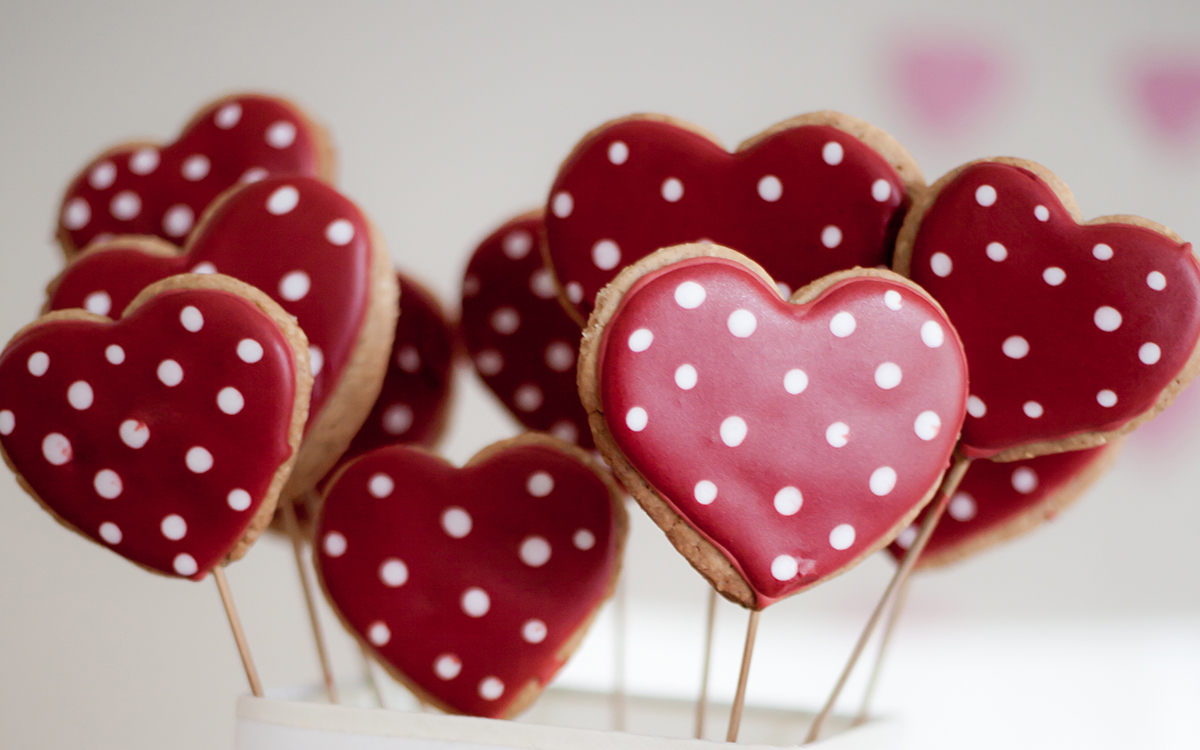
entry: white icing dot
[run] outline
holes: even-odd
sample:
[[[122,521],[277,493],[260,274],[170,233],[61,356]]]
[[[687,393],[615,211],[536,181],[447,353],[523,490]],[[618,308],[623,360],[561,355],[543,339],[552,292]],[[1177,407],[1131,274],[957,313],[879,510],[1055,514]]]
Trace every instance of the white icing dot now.
[[[336,246],[344,246],[350,243],[353,239],[356,233],[353,223],[346,219],[336,219],[326,226],[325,235],[328,242]]]
[[[91,217],[91,210],[87,201],[79,197],[75,197],[68,202],[63,211],[62,218],[62,223],[65,228],[71,231],[75,231],[80,229],[87,225]]]
[[[787,581],[795,578],[799,571],[798,561],[790,555],[779,555],[772,560],[771,567],[771,573],[774,578],[781,581]]]
[[[766,175],[759,180],[757,184],[757,193],[764,201],[773,202],[777,201],[781,198],[783,186],[779,178],[773,175]]]
[[[781,297],[786,300],[790,298],[792,291],[789,285],[781,281],[776,281],[776,287]]]
[[[526,483],[526,490],[531,496],[540,498],[548,496],[553,490],[555,485],[553,477],[547,471],[536,471],[529,476]]]
[[[490,608],[490,598],[486,591],[478,587],[473,587],[466,590],[461,597],[461,607],[466,614],[471,617],[478,618],[486,615]]]
[[[985,207],[988,207],[994,204],[997,198],[997,191],[990,185],[980,185],[975,192],[975,197],[978,204]]]
[[[179,514],[171,514],[163,518],[160,526],[160,530],[163,536],[168,539],[174,541],[178,541],[186,537],[187,527],[186,521]]]
[[[785,486],[776,493],[773,500],[776,511],[782,515],[787,516],[795,515],[801,509],[803,502],[802,492],[797,488],[793,486]]]
[[[588,529],[581,528],[576,531],[572,538],[573,544],[576,548],[582,551],[586,551],[591,549],[595,546],[596,540],[595,535]]]
[[[900,310],[902,306],[902,298],[898,291],[890,290],[884,293],[884,300],[885,306],[894,311]]]
[[[230,508],[236,511],[243,511],[249,508],[252,500],[250,495],[247,491],[237,488],[230,491],[227,496],[227,503]]]
[[[218,272],[214,264],[208,261],[203,261],[192,268],[191,273],[200,274],[214,274]]]
[[[435,673],[441,680],[452,680],[460,674],[462,667],[462,662],[455,654],[441,654],[435,661],[434,666]]]
[[[940,324],[935,321],[930,320],[923,323],[920,332],[921,338],[924,344],[930,348],[938,348],[944,343],[945,337],[944,332]]]
[[[171,237],[183,237],[190,231],[194,223],[194,212],[190,207],[184,204],[177,204],[170,207],[164,214],[162,224],[164,232]]]
[[[150,147],[145,147],[137,151],[130,157],[129,164],[130,171],[138,175],[146,175],[151,173],[159,166],[160,160],[160,155],[157,149]]]
[[[1095,258],[1102,261],[1110,260],[1114,254],[1113,248],[1107,244],[1103,243],[1098,243],[1092,248],[1092,253]]]
[[[218,110],[214,117],[215,124],[220,128],[227,130],[232,128],[237,125],[242,115],[242,108],[239,103],[234,102],[225,105]]]
[[[635,432],[640,432],[645,429],[648,423],[648,415],[645,409],[641,407],[633,407],[627,412],[626,419],[626,424],[629,429]]]
[[[915,541],[919,531],[917,525],[910,525],[903,530],[896,538],[895,543],[902,549],[909,549]]]
[[[274,148],[279,149],[283,149],[292,145],[295,140],[297,133],[296,126],[291,122],[284,120],[280,120],[269,126],[265,135],[267,143]]]
[[[398,403],[390,406],[383,412],[381,419],[382,428],[390,435],[401,435],[411,427],[414,417],[413,410],[406,404]]]
[[[194,306],[188,305],[181,310],[180,317],[181,324],[188,332],[198,332],[203,328],[204,320],[202,313]]]
[[[1008,252],[1005,246],[998,242],[990,242],[986,247],[986,251],[987,257],[994,261],[999,262],[1003,261],[1008,257]]]
[[[785,374],[784,383],[785,390],[790,394],[797,395],[804,391],[807,388],[809,381],[807,374],[802,370],[798,369],[792,369]]]
[[[534,568],[542,566],[551,558],[551,548],[549,542],[544,538],[537,536],[530,536],[523,540],[519,549],[519,556],[523,563]]]
[[[1034,210],[1034,214],[1038,221],[1044,222],[1048,220],[1050,216],[1049,210],[1043,205],[1037,205]]]
[[[85,297],[84,304],[85,309],[90,312],[98,315],[107,316],[111,309],[112,303],[110,295],[104,291],[97,291],[89,294]]]
[[[550,430],[551,434],[557,438],[565,442],[574,444],[578,442],[578,430],[576,426],[568,420],[561,420],[552,425]]]
[[[11,410],[5,409],[0,411],[0,435],[6,436],[11,434],[15,428],[15,415]]]
[[[695,367],[689,364],[683,364],[675,372],[675,381],[678,387],[684,390],[690,390],[695,387],[698,381],[698,375]]]
[[[839,338],[844,338],[850,336],[856,329],[856,321],[853,315],[847,311],[841,311],[834,315],[830,321],[830,330],[833,335]]]
[[[546,624],[542,621],[538,619],[530,619],[525,622],[522,627],[522,638],[527,642],[533,644],[541,643],[547,635],[548,631]]]
[[[313,377],[319,375],[323,368],[324,359],[322,350],[318,346],[310,345],[308,349],[310,370]]]
[[[1044,282],[1051,286],[1057,286],[1062,284],[1066,277],[1065,271],[1061,268],[1052,266],[1045,269],[1042,274]]]
[[[122,442],[132,449],[140,449],[147,443],[150,436],[150,432],[148,426],[144,423],[137,420],[127,419],[122,422],[119,427],[119,435]]]
[[[503,369],[504,361],[502,355],[497,351],[489,349],[480,352],[475,358],[475,364],[480,373],[485,376],[493,376],[499,373]]]
[[[176,573],[182,576],[190,576],[195,575],[198,570],[198,566],[194,558],[190,555],[186,553],[181,553],[176,556],[173,561],[173,567]]]
[[[188,469],[194,473],[201,474],[207,472],[213,467],[214,461],[212,454],[204,448],[199,446],[194,446],[188,450],[185,459]]]
[[[897,481],[897,473],[892,467],[885,466],[877,469],[871,474],[869,481],[869,486],[872,493],[877,496],[885,496],[893,490]]]
[[[575,353],[569,345],[560,341],[556,341],[550,343],[546,348],[544,354],[544,360],[547,367],[556,372],[567,372],[575,363]]]
[[[931,269],[936,276],[944,278],[948,276],[951,272],[953,267],[953,262],[949,256],[941,252],[937,252],[932,255],[930,259],[930,265]]]
[[[1117,404],[1118,398],[1114,391],[1107,389],[1103,389],[1097,393],[1096,399],[1099,404],[1105,408],[1109,408]]]
[[[239,413],[244,407],[244,398],[240,392],[234,387],[225,387],[218,392],[217,399],[217,403],[220,410],[227,415],[234,415]]]
[[[1028,494],[1034,491],[1038,484],[1038,478],[1036,473],[1032,468],[1025,466],[1016,468],[1011,477],[1011,483],[1014,489],[1023,494]]]
[[[554,196],[551,206],[552,211],[557,218],[564,219],[569,217],[573,210],[574,205],[573,198],[569,192],[561,191]]]
[[[890,182],[881,178],[874,181],[872,185],[871,192],[873,199],[879,202],[885,202],[892,196],[892,187]]]
[[[240,340],[237,346],[237,354],[240,359],[247,363],[256,363],[262,359],[264,352],[263,348],[260,343],[255,340],[249,338]]]
[[[390,640],[391,636],[391,632],[389,627],[381,621],[376,621],[369,626],[367,635],[370,642],[377,647],[381,647],[387,644]]]
[[[336,531],[331,531],[326,534],[323,540],[323,547],[324,551],[327,556],[336,558],[341,556],[346,552],[348,545],[347,540],[344,535]]]
[[[1097,308],[1094,314],[1094,323],[1101,331],[1110,332],[1117,330],[1120,326],[1122,322],[1122,317],[1120,312],[1111,306],[1102,306]]]
[[[1022,408],[1024,413],[1030,418],[1037,419],[1044,415],[1044,409],[1040,403],[1031,400],[1024,403]]]
[[[831,531],[829,538],[830,545],[836,550],[842,551],[847,549],[854,544],[856,536],[855,529],[849,524],[840,524]]]
[[[406,345],[401,348],[396,357],[396,363],[402,370],[410,374],[415,373],[420,369],[421,362],[420,354],[414,345]]]
[[[550,299],[554,298],[556,294],[556,290],[552,274],[546,268],[539,268],[531,274],[529,285],[531,290],[534,295],[541,299]],[[466,282],[464,282],[464,290],[465,292]]]
[[[251,184],[265,179],[269,174],[267,170],[261,167],[251,167],[245,171],[238,181],[247,184]]]
[[[825,434],[826,441],[833,447],[840,448],[848,444],[849,426],[843,422],[835,422],[827,427]]]
[[[1158,291],[1165,289],[1167,283],[1165,275],[1158,271],[1153,271],[1148,274],[1146,281],[1147,285],[1152,289]]]
[[[96,493],[101,497],[107,499],[114,499],[118,497],[123,490],[123,483],[119,475],[114,471],[110,469],[102,469],[95,474],[93,481],[93,486]]]
[[[272,192],[268,199],[266,207],[269,213],[277,216],[286,214],[293,210],[298,204],[299,198],[299,193],[297,189],[289,184],[278,188]]]
[[[877,386],[885,390],[895,389],[900,383],[902,379],[902,373],[900,368],[897,364],[890,362],[886,362],[879,365],[876,370],[874,376]]]
[[[497,332],[503,335],[510,335],[516,331],[519,327],[521,322],[519,313],[513,308],[505,306],[499,308],[494,311],[490,319],[492,328]]]
[[[678,178],[670,177],[663,182],[661,188],[661,196],[668,202],[674,203],[679,201],[683,197],[684,189],[682,182]]]
[[[441,515],[440,522],[445,533],[455,539],[461,539],[469,534],[473,526],[472,518],[466,510],[460,507],[454,506],[445,509]]]
[[[723,420],[719,429],[719,433],[723,443],[729,447],[737,447],[745,440],[748,430],[746,423],[743,419],[737,416],[730,416]]]
[[[1157,363],[1161,356],[1161,348],[1156,344],[1148,341],[1139,347],[1138,356],[1141,362],[1148,365],[1152,365]]]
[[[829,165],[837,165],[842,162],[844,155],[844,150],[842,145],[836,141],[830,141],[825,143],[822,149],[822,157],[825,163]]]
[[[111,161],[105,160],[94,167],[89,174],[88,182],[95,190],[104,190],[111,186],[115,180],[117,172],[115,164]]]
[[[69,387],[67,393],[67,399],[70,405],[77,410],[86,410],[93,404],[94,398],[94,392],[90,385],[85,381],[80,380],[72,383]]]
[[[529,412],[535,411],[541,407],[544,399],[542,391],[536,384],[530,383],[526,383],[517,388],[513,395],[514,404],[520,411]]]
[[[921,439],[927,441],[933,440],[939,434],[941,425],[940,417],[934,411],[924,411],[919,414],[914,423],[914,430],[917,436]]]
[[[118,544],[123,540],[123,535],[117,524],[110,522],[103,522],[99,528],[99,534],[104,541],[112,546]]]
[[[381,565],[379,571],[379,578],[387,587],[396,588],[402,586],[408,581],[408,568],[404,562],[396,558],[387,558]]]
[[[583,288],[581,284],[574,281],[566,283],[565,290],[569,301],[575,304],[579,304],[583,298]]]
[[[199,154],[194,154],[185,159],[181,167],[181,172],[184,178],[189,181],[199,181],[209,174],[211,167],[211,162],[206,156]]]
[[[694,485],[693,495],[697,502],[703,505],[708,505],[715,501],[718,494],[718,488],[711,480],[701,480]]]
[[[828,225],[823,228],[820,238],[822,245],[830,249],[835,248],[841,244],[843,237],[842,231],[836,225]]]
[[[311,280],[307,273],[303,271],[292,271],[283,276],[279,284],[279,294],[284,300],[291,301],[297,301],[305,297],[311,289]]]
[[[119,365],[123,363],[125,359],[125,352],[121,346],[113,344],[105,348],[105,357],[108,362],[115,365]]]
[[[42,450],[44,458],[52,465],[59,466],[66,464],[72,459],[73,453],[70,441],[60,433],[50,433],[45,436],[42,443]]]
[[[619,264],[621,256],[621,252],[618,246],[614,241],[607,239],[603,239],[595,243],[591,251],[591,255],[594,265],[601,270],[610,270],[614,268]]]
[[[647,350],[652,343],[654,337],[652,331],[646,328],[639,328],[630,335],[627,342],[631,351],[639,353]]]
[[[747,338],[755,332],[757,325],[757,321],[754,315],[750,311],[743,309],[738,309],[729,315],[727,322],[727,326],[730,333],[739,338]]]
[[[169,387],[173,387],[181,383],[184,375],[182,368],[179,363],[171,359],[161,361],[157,369],[157,377],[163,384]]]
[[[622,165],[627,161],[629,154],[629,150],[627,144],[619,140],[617,140],[610,143],[607,151],[607,155],[610,162],[615,165]]]
[[[368,481],[368,492],[375,498],[382,499],[391,495],[394,489],[394,481],[389,475],[380,472],[372,475]]]
[[[986,404],[978,397],[974,395],[969,395],[967,403],[967,410],[970,415],[975,418],[981,418],[986,415],[987,409]]]
[[[497,678],[491,676],[482,680],[479,685],[478,690],[480,697],[486,700],[495,700],[501,697],[504,691],[505,687],[503,682]]]
[[[685,281],[675,288],[674,299],[680,307],[687,309],[694,309],[701,305],[706,299],[706,291],[703,286],[696,282],[692,281]]]
[[[131,191],[125,190],[116,194],[110,203],[110,212],[114,218],[124,221],[132,220],[140,213],[142,205],[140,198],[137,194]]]
[[[1014,359],[1021,359],[1028,355],[1030,348],[1028,341],[1023,337],[1014,335],[1007,338],[1002,342],[1002,352],[1008,357]]]
[[[958,492],[952,498],[946,510],[952,518],[961,522],[965,522],[974,518],[977,512],[977,505],[975,499],[969,494],[965,492]]]
[[[50,362],[49,356],[45,352],[39,351],[32,354],[27,360],[27,369],[34,377],[41,377],[47,372]]]

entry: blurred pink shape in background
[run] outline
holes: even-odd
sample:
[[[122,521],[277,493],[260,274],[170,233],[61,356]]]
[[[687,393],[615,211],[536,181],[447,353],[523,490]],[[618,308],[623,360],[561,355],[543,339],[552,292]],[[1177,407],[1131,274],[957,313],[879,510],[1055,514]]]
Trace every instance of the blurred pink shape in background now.
[[[1158,139],[1168,146],[1188,147],[1200,143],[1200,57],[1193,56],[1145,61],[1135,66],[1133,75],[1134,95],[1143,119]]]
[[[920,125],[944,135],[961,133],[969,129],[998,106],[1006,71],[1001,57],[989,44],[957,38],[920,41],[895,49],[889,62],[889,74],[895,91]]]

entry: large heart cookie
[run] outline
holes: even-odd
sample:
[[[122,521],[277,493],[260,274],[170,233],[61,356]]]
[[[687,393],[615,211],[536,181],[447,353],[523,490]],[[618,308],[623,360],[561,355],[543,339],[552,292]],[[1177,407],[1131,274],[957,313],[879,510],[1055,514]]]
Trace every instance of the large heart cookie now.
[[[836,112],[818,112],[787,120],[746,141],[732,155],[711,136],[693,125],[661,116],[646,115],[617,119],[589,133],[565,161],[551,189],[546,216],[546,254],[572,310],[584,321],[599,290],[627,266],[658,249],[687,242],[710,241],[738,250],[765,268],[785,290],[784,295],[830,273],[852,267],[887,265],[911,195],[924,187],[923,177],[909,154],[887,134],[862,121]]]
[[[963,432],[963,449],[969,455],[1011,459],[1100,445],[1115,434],[1127,432],[1165,407],[1200,367],[1200,267],[1187,244],[1165,228],[1134,216],[1110,216],[1083,223],[1069,191],[1055,176],[1036,164],[1012,158],[969,163],[941,178],[909,216],[897,244],[896,270],[922,285],[944,307],[962,338],[971,368],[971,396]]]
[[[25,489],[64,525],[154,572],[200,580],[215,565],[240,557],[267,524],[294,459],[306,416],[310,384],[303,334],[288,315],[259,291],[226,276],[169,278],[143,291],[118,322],[78,310],[50,313],[19,332],[0,355],[0,450]]]
[[[334,160],[323,130],[295,105],[282,99],[245,93],[217,100],[199,110],[174,143],[164,146],[147,142],[124,143],[102,153],[74,178],[63,197],[57,236],[68,259],[92,241],[123,234],[153,235],[180,245],[209,204],[222,192],[240,182],[252,182],[268,176],[305,175],[331,180]]]
[[[538,249],[543,231],[541,210],[510,219],[481,243],[471,257],[463,278],[461,331],[468,351],[482,380],[521,424],[531,429],[550,432],[561,439],[590,449],[593,445],[585,411],[580,403],[576,382],[576,363],[581,330],[558,303],[552,274],[544,264]]]
[[[375,402],[387,363],[398,308],[396,279],[384,248],[365,215],[350,200],[314,177],[270,178],[234,189],[218,200],[181,250],[153,238],[119,238],[93,246],[74,260],[50,286],[47,309],[84,308],[99,315],[117,315],[144,286],[166,276],[186,272],[228,274],[263,290],[298,320],[308,338],[314,379],[310,419],[303,447],[283,497],[291,498],[314,485],[343,453]]]
[[[314,558],[326,593],[346,626],[379,656],[388,670],[425,700],[448,711],[488,717],[511,717],[530,705],[578,645],[601,603],[610,595],[619,571],[627,523],[619,493],[606,472],[592,464],[581,450],[546,436],[529,434],[488,447],[460,470],[421,450],[393,445],[363,455],[338,474],[327,492],[318,523]]]
[[[891,540],[933,495],[955,445],[966,403],[966,361],[955,332],[936,303],[915,285],[890,272],[860,269],[826,277],[783,301],[770,277],[743,256],[723,248],[704,244],[667,248],[629,268],[600,297],[581,348],[580,389],[599,448],[621,480],[684,555],[725,597],[756,610],[844,571]]]

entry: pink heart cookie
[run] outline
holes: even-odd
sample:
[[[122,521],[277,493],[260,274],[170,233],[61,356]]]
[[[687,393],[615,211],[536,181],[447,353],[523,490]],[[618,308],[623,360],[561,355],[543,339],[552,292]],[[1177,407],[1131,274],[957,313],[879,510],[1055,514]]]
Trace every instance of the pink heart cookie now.
[[[922,285],[945,308],[963,341],[971,367],[971,396],[962,438],[965,454],[1007,460],[1098,445],[1133,428],[1167,406],[1200,367],[1200,267],[1187,244],[1165,228],[1134,216],[1110,216],[1083,223],[1069,191],[1055,176],[1036,164],[1012,158],[969,163],[943,177],[909,216],[897,243],[896,270]]]
[[[25,489],[61,523],[153,572],[201,580],[213,566],[239,558],[266,526],[295,458],[307,412],[310,382],[303,334],[290,317],[261,292],[226,276],[177,276],[148,287],[117,322],[78,310],[50,313],[19,332],[0,355],[0,450]]]
[[[1046,455],[1014,462],[976,461],[972,463],[918,560],[917,567],[932,568],[954,563],[1028,532],[1055,517],[1094,484],[1110,467],[1119,453],[1120,442],[1078,451]],[[915,539],[925,512],[887,548],[893,558],[900,561]]]
[[[955,445],[966,404],[966,361],[955,333],[937,304],[919,288],[891,272],[859,269],[828,276],[793,295],[791,303],[780,298],[773,280],[747,258],[722,247],[701,244],[668,248],[635,264],[603,292],[583,338],[580,389],[599,448],[618,476],[685,557],[728,599],[757,610],[845,571],[888,542],[906,526],[936,490]]]
[[[715,138],[695,126],[659,115],[639,115],[612,121],[589,133],[564,162],[552,187],[546,213],[546,253],[571,310],[583,322],[598,291],[627,266],[657,249],[686,242],[710,241],[738,250],[765,268],[785,288],[784,295],[830,273],[852,267],[887,265],[912,192],[924,189],[923,177],[910,155],[887,134],[862,121],[834,112],[817,112],[787,120],[746,141],[731,155]]]
[[[424,700],[448,711],[495,718],[514,716],[530,704],[577,647],[603,601],[611,594],[618,574],[627,525],[621,497],[607,472],[594,465],[581,450],[547,436],[528,434],[487,447],[460,470],[420,449],[392,445],[364,455],[339,472],[326,494],[318,524],[315,561],[325,592],[347,628],[378,655],[387,669]]]
[[[216,196],[234,185],[280,175],[303,175],[332,180],[333,156],[325,132],[295,105],[282,99],[254,94],[243,94],[220,99],[199,110],[174,143],[164,146],[147,142],[130,142],[113,147],[98,156],[70,183],[62,202],[57,236],[68,259],[91,242],[116,235],[152,235],[179,245]]]
[[[374,404],[387,363],[398,309],[396,278],[385,249],[366,216],[351,201],[320,180],[304,177],[281,177],[238,187],[219,199],[180,250],[153,238],[119,238],[91,247],[68,266],[50,286],[47,309],[83,308],[101,315],[118,314],[142,287],[160,278],[184,272],[228,274],[263,290],[298,320],[307,335],[313,378],[311,414],[303,447],[283,497],[289,499],[314,485],[343,453]]]
[[[593,445],[586,415],[579,398],[576,382],[576,361],[581,330],[559,304],[552,274],[545,266],[538,250],[543,232],[542,213],[540,209],[507,221],[477,247],[465,271],[462,290],[462,317],[460,326],[466,347],[482,380],[521,424],[530,429],[549,432],[563,440],[590,449]]]

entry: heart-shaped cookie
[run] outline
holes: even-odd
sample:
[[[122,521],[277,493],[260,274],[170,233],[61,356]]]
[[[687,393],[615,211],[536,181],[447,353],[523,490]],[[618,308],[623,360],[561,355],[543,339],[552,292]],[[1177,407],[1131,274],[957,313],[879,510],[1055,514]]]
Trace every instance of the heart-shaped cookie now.
[[[1117,442],[1078,451],[1046,455],[1014,462],[973,461],[962,480],[917,562],[918,568],[934,568],[954,563],[1030,531],[1056,516],[1075,501],[1103,475],[1116,459],[1121,444]],[[888,551],[898,563],[915,540],[924,512],[888,546]]]
[[[228,274],[263,290],[296,318],[308,337],[314,384],[305,441],[283,496],[287,500],[312,487],[342,455],[375,402],[387,363],[398,310],[396,278],[385,249],[366,216],[351,201],[320,180],[304,177],[269,178],[231,190],[217,201],[181,250],[154,238],[119,238],[88,248],[50,285],[47,309],[83,308],[100,315],[119,314],[140,289],[158,279],[187,271]]]
[[[640,115],[614,120],[587,134],[563,164],[551,190],[546,213],[546,253],[570,309],[583,323],[598,291],[624,268],[657,249],[688,242],[710,241],[735,249],[763,266],[780,283],[784,296],[818,278],[846,268],[887,265],[911,195],[925,187],[919,168],[905,149],[884,132],[860,120],[834,112],[816,112],[784,121],[741,144],[732,155],[712,136],[693,125],[659,115]]]
[[[229,277],[185,275],[167,279],[144,290],[117,322],[79,310],[49,313],[18,333],[0,355],[0,450],[25,489],[61,523],[153,572],[200,580],[217,564],[240,557],[266,526],[295,457],[307,413],[310,384],[304,336],[292,318],[259,291]]]
[[[1098,445],[1146,420],[1165,407],[1200,368],[1200,266],[1188,245],[1167,229],[1134,216],[1110,216],[1083,223],[1069,190],[1053,174],[1033,163],[1011,158],[971,162],[940,179],[910,214],[897,243],[896,270],[922,285],[944,308],[961,336],[971,366],[971,394],[962,439],[965,454],[1008,460]]]
[[[791,303],[781,299],[772,279],[745,257],[724,248],[703,244],[666,248],[629,268],[601,294],[581,345],[580,390],[598,447],[621,481],[688,560],[728,599],[757,610],[846,570],[899,534],[935,492],[955,445],[967,398],[966,362],[959,341],[937,303],[912,283],[888,271],[858,269],[825,277],[793,295]]]
[[[426,701],[449,711],[495,718],[517,715],[538,695],[578,645],[603,601],[610,595],[619,572],[627,522],[620,495],[607,472],[592,463],[581,450],[550,437],[529,433],[485,448],[461,469],[419,449],[393,445],[363,455],[337,474],[326,494],[318,524],[314,555],[321,582],[336,611],[351,632],[378,655],[388,670]]]
[[[553,278],[538,250],[543,232],[542,211],[538,210],[511,219],[484,240],[471,257],[463,278],[461,331],[468,351],[481,379],[520,423],[530,429],[549,432],[563,440],[589,449],[594,446],[576,385],[576,363],[581,330],[559,304]]]
[[[152,235],[180,245],[194,224],[219,194],[240,182],[253,182],[272,175],[307,175],[330,181],[333,174],[333,155],[324,131],[294,104],[282,99],[254,94],[243,94],[222,98],[201,108],[174,143],[165,146],[148,142],[128,142],[106,150],[73,179],[62,201],[57,235],[68,260],[91,242],[117,235]]]

